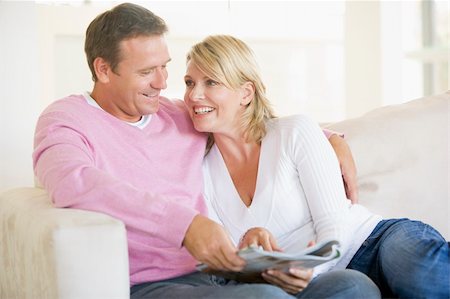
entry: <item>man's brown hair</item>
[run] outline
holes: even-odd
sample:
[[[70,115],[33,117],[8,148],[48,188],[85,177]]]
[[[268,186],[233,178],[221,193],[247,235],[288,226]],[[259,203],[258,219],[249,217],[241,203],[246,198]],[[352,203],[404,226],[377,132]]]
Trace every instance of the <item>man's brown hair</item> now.
[[[120,46],[121,41],[140,36],[162,35],[168,31],[167,26],[163,19],[159,17],[144,7],[135,4],[127,3],[123,3],[99,15],[91,22],[86,31],[85,48],[88,64],[92,74],[93,81],[97,81],[93,63],[97,57],[101,57],[110,64],[112,70],[114,71],[121,59]]]

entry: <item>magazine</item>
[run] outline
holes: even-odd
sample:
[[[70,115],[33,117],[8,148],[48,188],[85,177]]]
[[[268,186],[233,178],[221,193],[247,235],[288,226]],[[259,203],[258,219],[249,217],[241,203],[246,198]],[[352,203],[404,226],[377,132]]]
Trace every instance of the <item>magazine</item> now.
[[[265,251],[260,247],[250,247],[243,249],[238,252],[239,256],[246,260],[247,263],[243,270],[239,272],[223,271],[211,269],[205,264],[198,264],[196,268],[200,271],[234,280],[245,282],[263,282],[260,272],[271,269],[281,270],[287,272],[291,268],[311,268],[339,257],[340,256],[339,245],[338,241],[333,240],[320,243],[308,248],[297,254],[291,254],[280,252],[273,252]]]

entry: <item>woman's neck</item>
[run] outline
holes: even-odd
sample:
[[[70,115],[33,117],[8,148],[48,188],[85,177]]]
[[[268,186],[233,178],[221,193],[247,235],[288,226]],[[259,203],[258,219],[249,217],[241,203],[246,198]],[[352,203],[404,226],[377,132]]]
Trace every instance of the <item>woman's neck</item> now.
[[[244,137],[234,137],[215,134],[214,136],[216,144],[221,154],[233,183],[235,188],[238,193],[240,198],[244,204],[248,207],[252,204],[254,195],[255,195],[260,153],[261,144],[254,142],[246,142]]]
[[[226,163],[228,161],[235,163],[243,163],[254,157],[257,152],[259,157],[259,150],[260,144],[253,142],[247,142],[245,138],[242,134],[233,136],[234,135],[213,134],[215,143],[223,157]]]

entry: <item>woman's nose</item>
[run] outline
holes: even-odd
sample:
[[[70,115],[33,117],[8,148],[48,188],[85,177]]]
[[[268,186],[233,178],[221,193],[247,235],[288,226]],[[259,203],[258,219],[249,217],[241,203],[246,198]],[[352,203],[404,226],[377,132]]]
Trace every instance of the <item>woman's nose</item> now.
[[[195,85],[191,90],[189,93],[189,98],[194,101],[196,101],[201,100],[205,98],[204,95],[204,89],[200,86],[202,85]]]

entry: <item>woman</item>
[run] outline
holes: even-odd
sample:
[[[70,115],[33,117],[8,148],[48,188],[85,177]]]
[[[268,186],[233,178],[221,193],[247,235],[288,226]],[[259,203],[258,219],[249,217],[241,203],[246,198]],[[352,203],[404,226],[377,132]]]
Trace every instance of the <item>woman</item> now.
[[[287,252],[296,252],[311,243],[331,239],[340,240],[343,257],[337,261],[324,264],[320,271],[328,271],[332,269],[355,269],[366,274],[376,283],[384,297],[417,298],[449,298],[449,245],[437,231],[423,223],[406,219],[391,219],[385,220],[359,205],[352,205],[346,198],[338,163],[330,146],[317,124],[304,116],[294,116],[283,118],[275,118],[265,95],[265,88],[258,73],[257,66],[251,51],[244,42],[229,36],[211,36],[193,46],[187,57],[186,88],[185,101],[189,109],[194,126],[198,131],[211,133],[204,163],[205,195],[215,218],[225,226],[235,242],[244,247],[250,244],[262,245],[266,250],[277,250],[281,248]],[[298,290],[302,278],[273,271],[263,274],[265,280],[279,286],[292,293]]]

